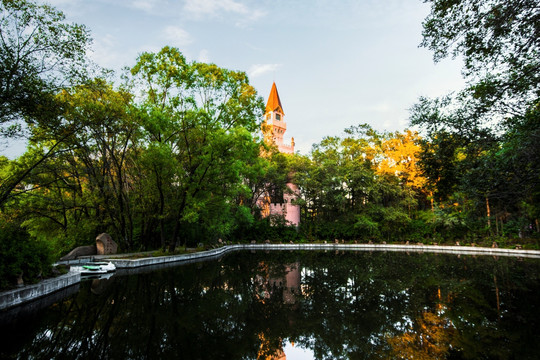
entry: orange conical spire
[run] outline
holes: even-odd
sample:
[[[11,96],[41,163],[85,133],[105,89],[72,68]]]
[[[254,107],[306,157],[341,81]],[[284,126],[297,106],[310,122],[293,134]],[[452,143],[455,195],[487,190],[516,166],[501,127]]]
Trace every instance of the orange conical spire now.
[[[266,109],[266,113],[275,111],[280,113],[284,116],[284,112],[282,107],[277,89],[275,82],[274,82],[272,86],[270,94],[267,102]]]

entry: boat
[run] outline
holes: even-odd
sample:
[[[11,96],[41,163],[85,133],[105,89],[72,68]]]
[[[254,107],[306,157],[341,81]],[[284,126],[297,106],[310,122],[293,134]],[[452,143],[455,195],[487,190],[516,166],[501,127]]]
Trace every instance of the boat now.
[[[70,271],[80,272],[82,276],[83,275],[105,274],[116,271],[116,266],[111,262],[93,262],[89,263],[75,266],[71,266]]]

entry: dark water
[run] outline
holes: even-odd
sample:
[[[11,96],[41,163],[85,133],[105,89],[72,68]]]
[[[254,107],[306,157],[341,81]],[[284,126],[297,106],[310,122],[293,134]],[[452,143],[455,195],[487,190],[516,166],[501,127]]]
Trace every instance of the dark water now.
[[[0,329],[0,358],[77,359],[276,359],[286,355],[288,359],[384,359],[393,358],[438,359],[539,359],[540,352],[540,260],[425,254],[385,253],[282,252],[260,253],[243,252],[230,255],[218,261],[180,266],[135,275],[115,276],[108,280],[82,282],[79,291],[37,312],[19,313],[13,321],[4,316]]]

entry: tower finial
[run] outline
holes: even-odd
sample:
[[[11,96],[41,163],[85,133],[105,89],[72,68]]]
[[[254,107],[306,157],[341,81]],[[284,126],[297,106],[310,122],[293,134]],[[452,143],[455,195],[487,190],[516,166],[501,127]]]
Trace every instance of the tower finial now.
[[[273,82],[273,83],[266,107],[266,112],[274,112],[272,111],[278,112],[284,115],[283,107],[282,107],[277,89],[275,82]]]

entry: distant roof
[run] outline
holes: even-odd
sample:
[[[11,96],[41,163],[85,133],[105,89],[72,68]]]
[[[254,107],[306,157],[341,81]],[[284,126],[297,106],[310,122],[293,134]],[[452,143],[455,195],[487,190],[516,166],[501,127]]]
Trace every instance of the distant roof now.
[[[279,112],[284,115],[283,107],[282,107],[277,89],[275,82],[274,82],[272,86],[270,94],[267,103],[266,108],[266,112],[269,112],[274,111]]]

